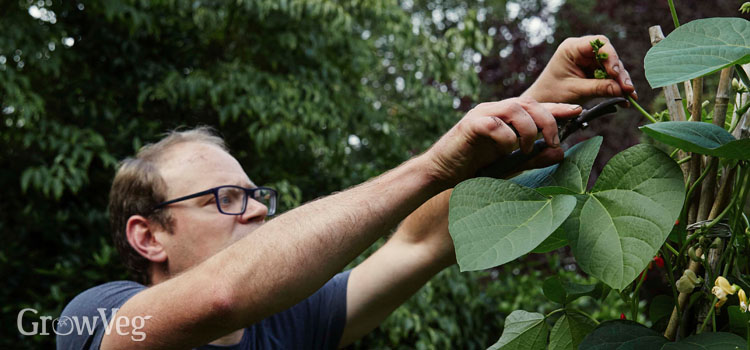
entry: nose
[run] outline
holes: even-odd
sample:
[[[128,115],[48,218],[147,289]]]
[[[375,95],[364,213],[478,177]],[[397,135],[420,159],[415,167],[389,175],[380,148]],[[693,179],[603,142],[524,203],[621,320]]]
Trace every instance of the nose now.
[[[239,215],[239,219],[244,223],[257,222],[263,222],[268,214],[268,208],[263,204],[255,200],[248,198],[247,205],[245,212],[241,215]]]

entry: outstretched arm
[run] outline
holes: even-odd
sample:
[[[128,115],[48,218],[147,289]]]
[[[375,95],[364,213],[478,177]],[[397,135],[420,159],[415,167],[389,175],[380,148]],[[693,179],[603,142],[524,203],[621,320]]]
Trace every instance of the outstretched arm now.
[[[407,217],[399,226],[391,238],[379,249],[351,271],[347,292],[347,320],[340,346],[345,346],[363,336],[379,325],[392,311],[404,302],[438,272],[456,262],[453,244],[448,231],[448,203],[453,189],[449,189],[432,198]],[[562,152],[559,147],[554,146],[554,137],[557,131],[554,117],[550,114],[540,113],[544,116],[528,120],[533,128],[527,135],[520,128],[521,142],[529,138],[533,141],[537,128],[541,129],[551,147],[524,165],[525,168],[545,166],[558,162],[562,159]],[[580,107],[571,108],[567,105],[557,105],[554,113],[555,117],[568,117],[580,113]],[[534,110],[542,106],[527,99],[514,99],[513,101],[524,109]],[[481,105],[476,108],[480,110],[487,107]]]
[[[448,206],[451,190],[447,190],[432,198],[404,220],[389,241],[350,273],[347,300],[347,323],[341,343],[343,347],[363,336],[376,327],[394,310],[405,301],[438,272],[455,262],[455,253],[448,229]],[[608,96],[636,95],[628,73],[607,38],[599,35],[567,39],[562,43],[537,81],[525,92],[523,96],[546,102],[582,102],[591,97]],[[608,54],[608,59],[602,63],[612,79],[600,80],[593,79],[593,69],[598,68],[589,42],[596,38],[607,44],[599,50]],[[544,167],[562,161],[563,153],[560,148],[550,147],[524,165],[523,169]],[[558,114],[558,117],[571,116],[577,112],[566,115]],[[545,133],[545,138],[553,136]]]
[[[480,168],[516,147],[517,137],[508,125],[513,125],[521,135],[521,145],[528,148],[533,142],[538,129],[554,128],[554,115],[565,115],[581,112],[569,105],[548,104],[544,105],[525,99],[482,104],[470,112],[442,138],[423,154],[372,180],[343,192],[309,203],[276,218],[187,272],[147,289],[127,301],[117,313],[117,317],[152,316],[142,329],[148,336],[141,342],[135,342],[119,332],[112,332],[104,337],[100,349],[181,349],[199,346],[292,306],[312,294],[379,237],[430,198],[470,176]]]

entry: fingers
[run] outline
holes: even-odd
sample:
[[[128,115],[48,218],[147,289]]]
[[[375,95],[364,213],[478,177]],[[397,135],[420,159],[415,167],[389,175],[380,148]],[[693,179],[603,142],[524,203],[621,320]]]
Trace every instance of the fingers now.
[[[517,133],[520,148],[524,153],[528,153],[532,151],[533,146],[538,130],[533,117],[529,113],[516,99],[497,102],[480,104],[476,108],[478,112],[486,116],[498,118],[495,120],[513,126]]]
[[[574,60],[578,66],[593,69],[599,68],[592,48],[590,42],[598,39],[604,44],[598,51],[607,55],[607,59],[602,62],[602,65],[608,74],[617,86],[608,91],[606,85],[602,91],[597,91],[597,96],[619,96],[630,95],[637,100],[637,95],[629,73],[620,59],[614,47],[606,36],[600,35],[593,35],[579,38],[567,39],[566,43],[574,47],[577,54]]]
[[[577,94],[595,97],[615,97],[623,95],[623,91],[620,86],[613,79],[588,79],[579,81],[575,88]]]
[[[634,86],[628,72],[624,67],[624,65],[622,61],[618,59],[616,63],[609,65],[610,59],[605,63],[605,67],[612,78],[617,81],[619,85],[623,92],[623,95],[629,95],[636,99],[637,99],[637,94]],[[612,45],[607,45],[610,47]]]
[[[533,149],[533,144],[537,137],[537,133],[541,132],[547,144],[552,147],[559,147],[559,139],[556,118],[567,118],[579,115],[582,109],[577,105],[550,103],[541,104],[530,98],[520,98],[497,102],[480,104],[471,113],[497,118],[493,122],[511,125],[516,130],[521,150],[525,153],[530,153]],[[504,133],[506,129],[499,125],[493,127]],[[492,136],[505,137],[510,135],[500,135],[500,131]]]
[[[548,146],[556,148],[559,147],[560,140],[559,139],[557,125],[555,118],[550,111],[544,108],[544,106],[531,99],[521,98],[519,102],[529,113],[539,130],[542,134]],[[534,138],[537,137],[535,133]],[[531,146],[533,148],[533,141]]]

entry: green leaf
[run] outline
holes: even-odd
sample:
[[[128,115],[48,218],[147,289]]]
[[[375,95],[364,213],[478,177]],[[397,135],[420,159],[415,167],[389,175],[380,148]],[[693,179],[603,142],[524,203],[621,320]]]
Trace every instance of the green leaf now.
[[[562,227],[558,227],[552,234],[535,248],[530,252],[535,253],[546,253],[555,250],[564,246],[568,244],[567,237],[566,239],[567,234],[565,232]]]
[[[582,341],[595,327],[594,322],[588,318],[577,313],[565,311],[567,312],[561,317],[560,317],[553,327],[550,334],[549,350],[576,350]]]
[[[742,336],[746,336],[748,323],[750,322],[750,313],[746,312],[742,312],[738,305],[732,305],[727,308],[728,312],[730,327],[731,331],[738,334]]]
[[[597,289],[598,284],[579,284],[568,281],[563,281],[562,285],[567,295],[566,299],[566,303],[570,303],[575,300],[581,297],[586,296],[594,296],[602,291]]]
[[[637,350],[658,349],[668,340],[656,332],[636,322],[628,320],[610,320],[602,323],[592,332],[587,335],[581,343],[578,350],[611,350],[616,349],[620,350],[631,349],[636,349],[632,346],[636,343],[640,346]]]
[[[715,72],[730,65],[750,63],[750,22],[741,18],[708,18],[693,21],[677,28],[664,39],[649,50],[644,60],[645,73],[651,87],[655,88],[677,83]]]
[[[513,350],[517,349],[534,350],[544,350],[547,343],[547,338],[549,331],[544,315],[537,313],[532,313],[521,310],[515,310],[505,319],[505,326],[502,335],[497,342],[487,349],[490,350]]]
[[[565,304],[567,295],[563,287],[561,280],[557,276],[553,276],[546,279],[543,283],[542,289],[545,296],[551,301],[561,304]]]
[[[450,199],[449,230],[454,242],[458,263],[461,271],[476,270],[493,267],[515,259],[520,256],[528,253],[546,239],[568,216],[575,206],[575,197],[566,195],[559,195],[552,198],[545,197],[534,190],[503,180],[487,178],[478,178],[465,181],[458,185],[453,192]]]
[[[577,299],[583,296],[596,296],[601,293],[601,288],[597,289],[598,284],[579,284],[567,281],[562,281],[557,275],[546,279],[543,283],[543,293],[551,301],[561,304],[568,304]]]
[[[660,319],[671,316],[671,314],[675,306],[673,297],[665,295],[657,295],[651,302],[649,309],[649,317],[652,322],[658,322]]]
[[[686,151],[726,158],[746,160],[750,159],[750,139],[746,139],[736,140],[731,134],[721,127],[708,123],[701,122],[681,121],[673,121],[650,124],[641,127],[642,131],[657,140],[668,145],[685,150]]]
[[[606,283],[614,289],[623,290],[648,264],[666,239],[681,209],[685,195],[683,175],[678,165],[667,155],[654,146],[642,144],[630,148],[616,155],[605,167],[592,191],[585,200],[578,216],[587,219],[563,225],[572,249],[578,263],[582,270]]]
[[[667,339],[660,335],[656,336],[650,336],[640,337],[623,343],[615,349],[617,350],[660,350],[664,344],[669,342]]]
[[[601,136],[597,136],[575,145],[565,152],[565,157],[562,163],[545,168],[527,171],[509,180],[518,184],[533,188],[540,188],[540,192],[546,191],[546,194],[555,194],[563,192],[555,189],[543,190],[539,187],[549,187],[549,186],[566,188],[576,193],[584,193],[586,189],[592,166],[597,155],[603,139]]]
[[[747,349],[746,344],[746,340],[735,334],[723,332],[708,332],[691,336],[675,343],[669,343],[662,347],[662,350],[704,350],[708,349],[715,350],[738,350]]]

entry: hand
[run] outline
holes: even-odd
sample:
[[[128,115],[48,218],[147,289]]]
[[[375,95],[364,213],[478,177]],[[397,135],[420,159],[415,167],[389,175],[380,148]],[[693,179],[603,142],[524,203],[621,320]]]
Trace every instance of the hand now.
[[[578,115],[581,111],[581,107],[576,105],[547,103],[543,105],[528,97],[523,97],[494,102],[480,104],[470,111],[430,149],[426,153],[431,169],[437,180],[445,183],[446,187],[451,187],[463,180],[474,175],[476,171],[500,157],[508,154],[519,146],[526,153],[531,152],[537,134],[540,130],[550,148],[559,148],[559,140],[555,118],[568,118]],[[509,125],[517,130],[519,138]]]
[[[617,54],[614,48],[607,38],[601,35],[576,38],[568,38],[559,46],[549,63],[534,84],[521,95],[532,98],[538,101],[549,102],[580,103],[591,97],[612,97],[629,95],[637,100],[637,96],[629,74]],[[598,52],[605,53],[609,56],[602,64],[611,79],[593,79],[593,73],[598,67],[590,42],[598,39],[605,44]]]

